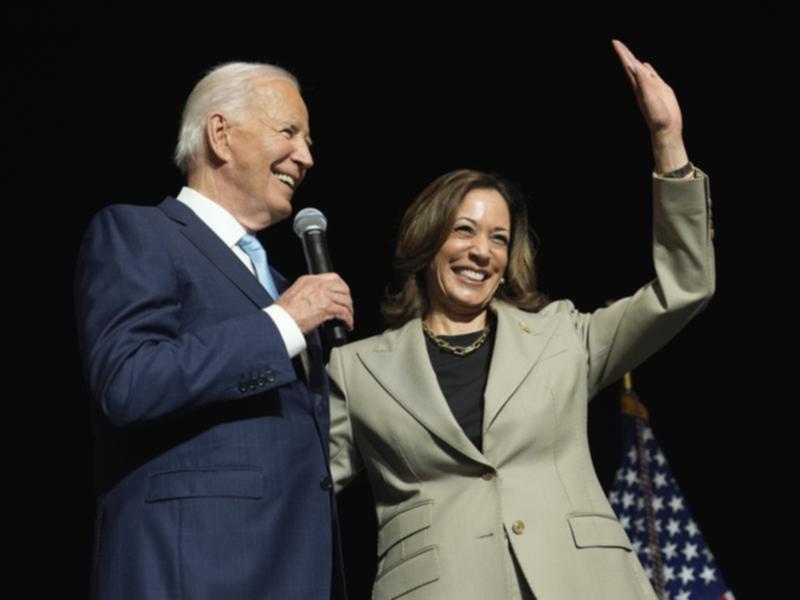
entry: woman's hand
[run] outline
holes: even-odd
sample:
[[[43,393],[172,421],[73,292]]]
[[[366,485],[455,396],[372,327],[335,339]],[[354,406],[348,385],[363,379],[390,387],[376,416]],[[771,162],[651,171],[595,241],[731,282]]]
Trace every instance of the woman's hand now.
[[[617,40],[612,40],[612,44],[623,66],[635,93],[637,103],[650,131],[655,163],[656,172],[663,173],[675,170],[685,165],[688,160],[682,137],[682,118],[679,104],[671,87],[663,80],[649,63],[642,63],[636,57],[623,43]]]

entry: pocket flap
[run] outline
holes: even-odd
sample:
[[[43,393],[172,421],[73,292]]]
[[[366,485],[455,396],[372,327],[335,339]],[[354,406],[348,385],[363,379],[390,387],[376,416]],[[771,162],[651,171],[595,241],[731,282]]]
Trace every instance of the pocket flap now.
[[[568,517],[568,520],[576,547],[580,548],[595,547],[616,547],[631,550],[630,542],[622,526],[614,516],[599,514],[585,514]]]
[[[390,518],[380,529],[378,537],[378,557],[382,556],[393,546],[407,537],[430,526],[432,522],[432,500],[410,507]]]
[[[257,468],[207,468],[205,469],[189,469],[155,473],[149,476],[145,501],[150,502],[182,498],[213,497],[261,498],[263,494],[263,475],[261,470]]]

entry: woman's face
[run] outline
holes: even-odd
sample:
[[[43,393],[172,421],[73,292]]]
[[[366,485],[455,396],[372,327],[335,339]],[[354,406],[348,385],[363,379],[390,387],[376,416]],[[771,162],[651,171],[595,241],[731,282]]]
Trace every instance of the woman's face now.
[[[475,189],[467,193],[457,209],[454,222],[447,238],[430,265],[426,277],[427,289],[432,311],[448,315],[465,317],[474,316],[481,312],[493,297],[507,266],[510,237],[510,216],[507,203],[501,194],[493,189]]]

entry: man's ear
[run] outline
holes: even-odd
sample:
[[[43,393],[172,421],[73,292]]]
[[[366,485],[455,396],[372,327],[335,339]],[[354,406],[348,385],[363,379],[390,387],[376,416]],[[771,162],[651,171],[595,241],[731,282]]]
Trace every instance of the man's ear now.
[[[223,114],[216,112],[211,114],[207,117],[206,124],[206,136],[208,144],[209,154],[209,158],[212,163],[218,161],[224,163],[230,161],[230,155],[229,134],[230,125]]]

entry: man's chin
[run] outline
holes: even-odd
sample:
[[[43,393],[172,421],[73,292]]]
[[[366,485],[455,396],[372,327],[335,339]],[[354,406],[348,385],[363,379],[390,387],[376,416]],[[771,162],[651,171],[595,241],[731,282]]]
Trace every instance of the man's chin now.
[[[270,207],[270,225],[281,221],[291,216],[293,211],[292,206],[290,202],[275,202]]]

